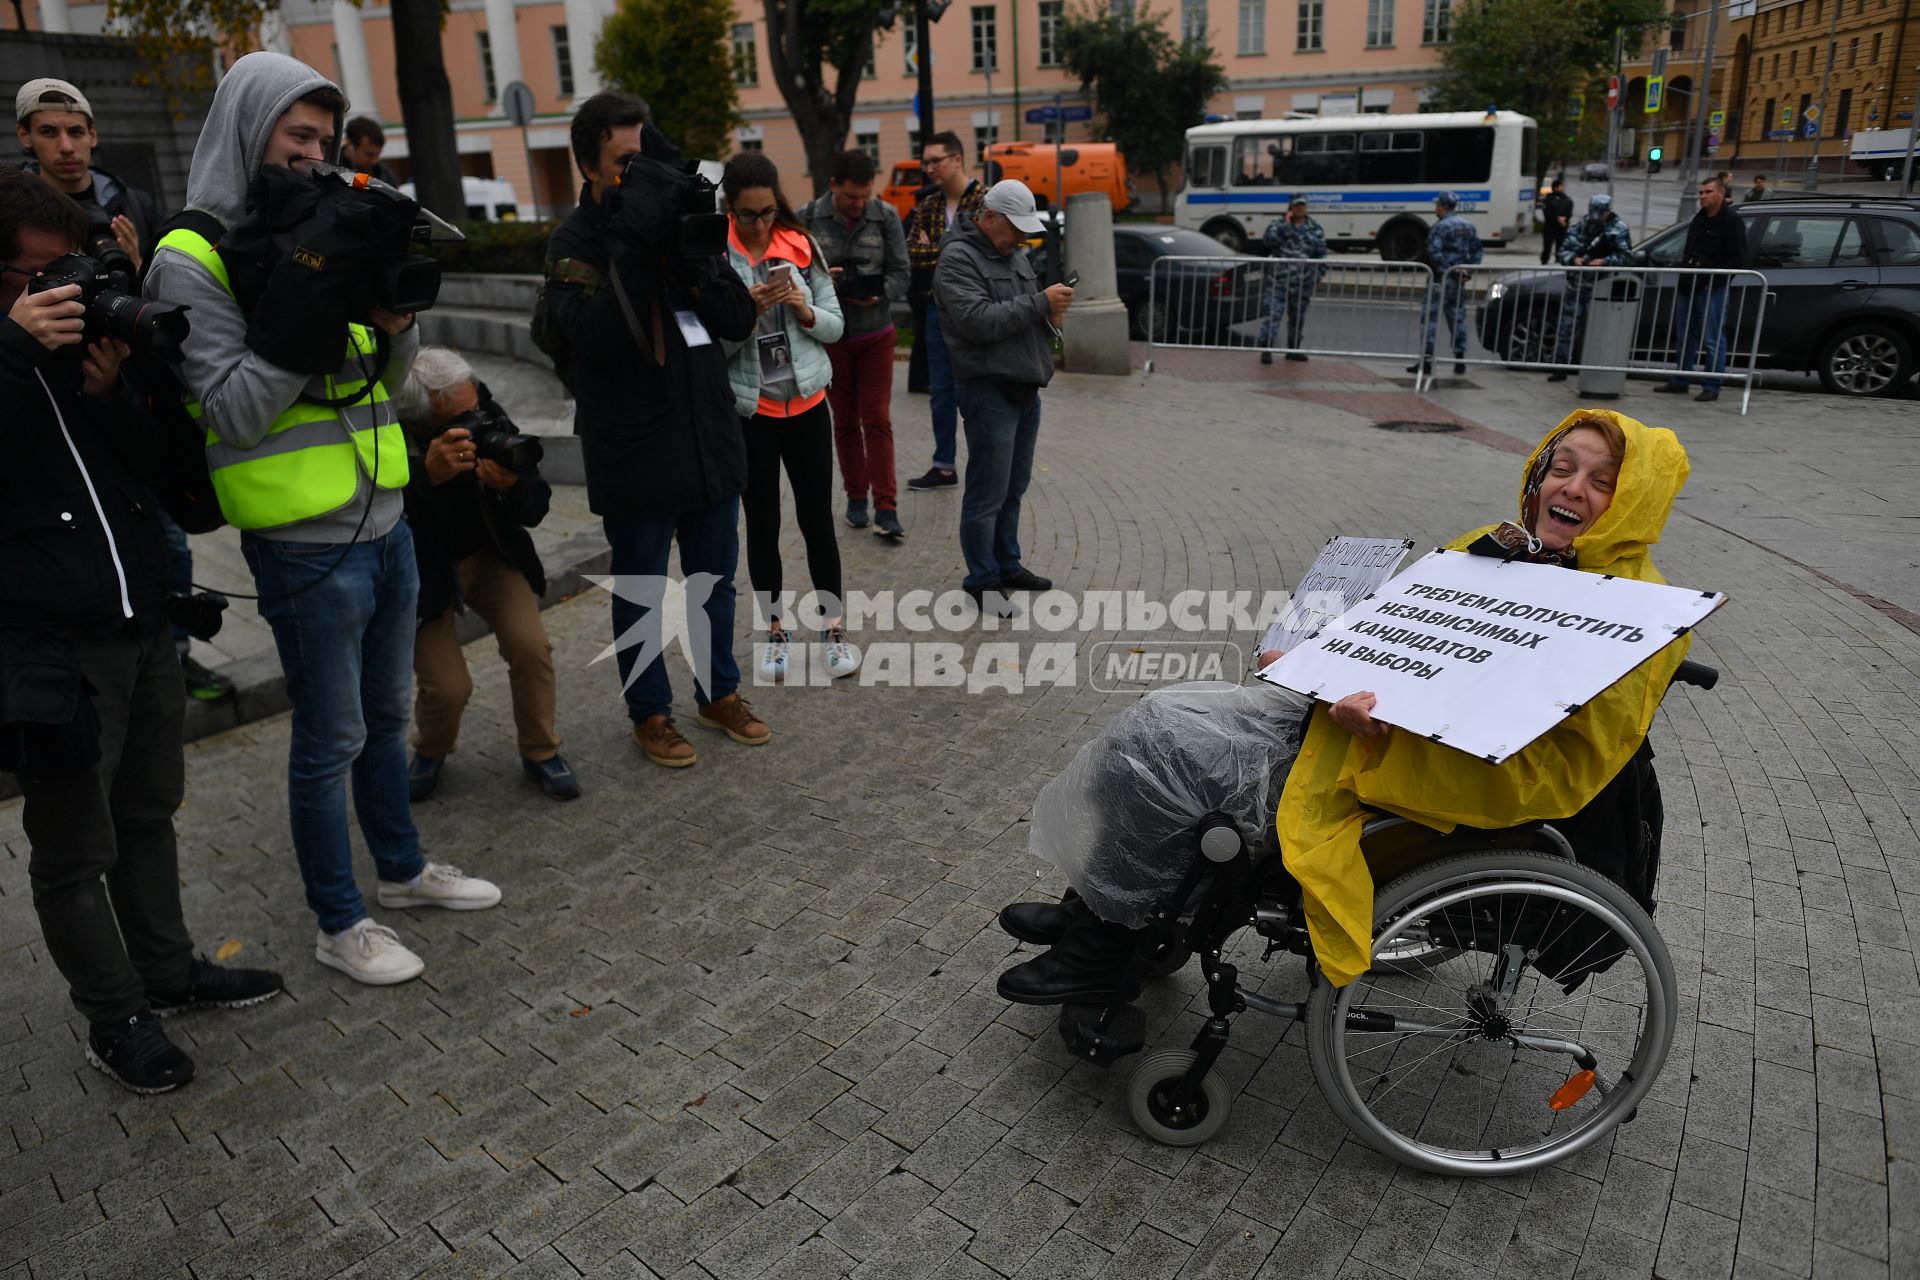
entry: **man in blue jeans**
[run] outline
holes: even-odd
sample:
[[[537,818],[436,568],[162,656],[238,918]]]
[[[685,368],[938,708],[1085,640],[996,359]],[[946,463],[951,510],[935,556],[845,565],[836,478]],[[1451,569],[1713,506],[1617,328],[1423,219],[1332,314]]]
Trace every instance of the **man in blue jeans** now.
[[[1705,375],[1696,401],[1717,401],[1727,356],[1725,317],[1729,292],[1729,276],[1685,275],[1680,277],[1684,297],[1678,348],[1678,372],[1655,390],[1670,394],[1684,394],[1689,388],[1685,374],[1693,369],[1697,352],[1703,353]],[[1725,182],[1716,176],[1702,180],[1698,192],[1699,207],[1689,225],[1681,265],[1688,268],[1743,269],[1749,265],[1744,225],[1730,207]]]
[[[962,217],[977,217],[987,188],[969,175],[963,143],[956,134],[943,130],[927,140],[922,153],[922,180],[935,189],[916,204],[904,227],[911,267],[936,272],[948,236]],[[932,465],[925,474],[908,480],[910,489],[926,490],[950,487],[958,483],[957,462],[958,397],[947,329],[939,309],[937,289],[925,308],[922,344],[926,352],[934,446]]]
[[[294,849],[318,930],[315,959],[363,983],[386,986],[419,976],[425,962],[370,916],[354,876],[346,808],[347,785],[377,871],[380,906],[482,909],[500,901],[498,887],[426,858],[410,814],[406,744],[418,578],[410,532],[401,517],[408,467],[404,437],[387,395],[404,377],[420,342],[411,318],[361,303],[343,284],[339,254],[326,255],[331,269],[255,261],[222,234],[246,219],[249,184],[279,166],[298,172],[337,153],[345,99],[337,87],[290,56],[258,51],[237,61],[221,81],[194,153],[186,204],[199,223],[179,226],[162,239],[143,285],[148,297],[190,305],[194,322],[178,371],[209,433],[208,466],[224,515],[236,528],[285,672],[292,712],[288,803]],[[243,307],[230,282],[257,271],[266,281]]]
[[[1010,178],[988,189],[978,215],[960,215],[945,242],[934,285],[935,302],[942,314],[969,451],[961,516],[961,545],[967,568],[964,590],[983,606],[986,591],[1048,590],[1052,582],[1024,568],[1018,539],[1020,506],[1030,479],[1040,417],[1039,393],[1054,373],[1051,339],[1071,303],[1074,291],[1064,283],[1041,289],[1024,247],[1024,238],[1043,229],[1030,189]]]

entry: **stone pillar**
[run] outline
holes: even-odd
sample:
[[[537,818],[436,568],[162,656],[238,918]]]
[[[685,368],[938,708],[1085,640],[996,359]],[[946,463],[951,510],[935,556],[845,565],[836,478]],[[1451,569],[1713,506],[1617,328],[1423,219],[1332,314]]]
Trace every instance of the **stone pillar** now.
[[[40,0],[39,7],[40,25],[45,32],[60,34],[72,33],[73,29],[68,0]]]
[[[485,0],[486,22],[497,89],[502,96],[507,85],[524,79],[513,0]],[[502,114],[504,108],[497,98],[493,114]]]
[[[1064,259],[1067,273],[1078,272],[1080,279],[1062,327],[1065,370],[1072,372],[1121,375],[1131,372],[1127,311],[1117,292],[1111,203],[1104,193],[1086,193],[1070,197],[1066,203],[1066,248]]]
[[[583,100],[601,91],[601,82],[594,63],[595,48],[602,23],[602,15],[594,0],[564,0],[576,101]]]
[[[375,92],[360,9],[348,0],[332,0],[331,13],[344,83],[341,87],[349,99],[348,117],[366,115],[378,120],[381,115]]]

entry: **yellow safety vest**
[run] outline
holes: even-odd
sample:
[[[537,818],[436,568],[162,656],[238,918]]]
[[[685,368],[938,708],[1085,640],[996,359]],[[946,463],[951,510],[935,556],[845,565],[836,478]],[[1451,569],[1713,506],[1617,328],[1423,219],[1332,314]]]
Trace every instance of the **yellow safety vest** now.
[[[260,443],[249,449],[229,444],[209,428],[205,441],[212,484],[227,522],[242,530],[275,529],[335,512],[352,502],[362,471],[381,489],[401,489],[410,478],[404,433],[388,407],[388,390],[377,381],[368,390],[366,380],[327,377],[327,398],[336,399],[370,391],[366,398],[342,409],[298,400],[275,417]],[[175,249],[199,262],[231,296],[230,275],[213,245],[196,232],[180,227],[164,236],[158,247]],[[350,323],[344,360],[373,356],[377,347],[370,327]],[[203,407],[189,395],[184,396],[185,408],[198,421]]]

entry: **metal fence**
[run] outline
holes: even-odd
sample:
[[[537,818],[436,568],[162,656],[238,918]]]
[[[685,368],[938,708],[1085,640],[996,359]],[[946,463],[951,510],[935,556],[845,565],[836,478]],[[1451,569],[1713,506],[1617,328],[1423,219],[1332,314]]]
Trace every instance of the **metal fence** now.
[[[1657,267],[1471,266],[1437,274],[1423,264],[1371,260],[1171,256],[1154,260],[1138,325],[1148,340],[1146,369],[1152,371],[1158,349],[1236,350],[1296,357],[1317,355],[1408,361],[1421,390],[1449,365],[1495,366],[1580,376],[1589,394],[1619,394],[1629,374],[1663,373],[1741,385],[1744,414],[1757,378],[1768,299],[1765,277],[1760,272]]]

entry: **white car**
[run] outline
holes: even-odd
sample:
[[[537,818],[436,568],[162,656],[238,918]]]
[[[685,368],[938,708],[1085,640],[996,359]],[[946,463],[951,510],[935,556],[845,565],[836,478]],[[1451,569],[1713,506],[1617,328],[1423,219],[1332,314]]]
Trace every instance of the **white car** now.
[[[512,183],[505,180],[462,176],[462,186],[465,215],[469,220],[495,222],[516,220],[520,216]],[[401,192],[411,198],[415,193],[414,184],[409,180],[398,187]]]
[[[1610,173],[1607,163],[1599,161],[1585,163],[1581,171],[1582,180],[1603,181],[1609,179]]]

